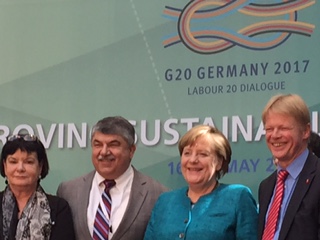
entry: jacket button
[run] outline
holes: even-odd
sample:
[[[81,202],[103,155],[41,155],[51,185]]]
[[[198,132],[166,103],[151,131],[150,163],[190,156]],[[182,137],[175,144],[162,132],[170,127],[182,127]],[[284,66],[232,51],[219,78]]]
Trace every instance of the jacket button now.
[[[188,219],[186,219],[185,218],[184,223],[188,223]]]
[[[184,238],[184,233],[180,233],[179,236],[179,238],[182,238],[180,239]]]

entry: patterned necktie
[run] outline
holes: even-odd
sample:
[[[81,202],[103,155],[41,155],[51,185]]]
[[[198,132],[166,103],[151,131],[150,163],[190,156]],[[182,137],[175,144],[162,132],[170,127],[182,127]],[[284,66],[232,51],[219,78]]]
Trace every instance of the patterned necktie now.
[[[284,170],[280,170],[278,174],[276,189],[273,201],[269,211],[265,228],[263,234],[262,240],[273,240],[275,232],[279,217],[279,214],[283,197],[284,189],[284,183],[288,175],[288,172]]]
[[[99,204],[96,215],[94,224],[93,235],[93,239],[96,240],[108,240],[109,230],[110,226],[110,222],[111,206],[112,202],[111,197],[109,192],[111,188],[115,185],[115,181],[113,180],[106,180],[103,182],[105,185],[105,189],[101,196],[104,204],[104,206],[101,206],[101,204]],[[108,215],[108,219],[104,214],[102,208],[104,208]]]

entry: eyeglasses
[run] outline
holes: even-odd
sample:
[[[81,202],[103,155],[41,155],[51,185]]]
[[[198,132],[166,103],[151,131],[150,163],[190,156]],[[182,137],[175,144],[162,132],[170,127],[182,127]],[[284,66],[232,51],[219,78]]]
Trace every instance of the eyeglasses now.
[[[15,134],[17,135],[12,135],[7,137],[7,141],[14,141],[18,139],[24,139],[22,140],[30,142],[35,141],[39,140],[38,139],[37,136],[30,134]]]

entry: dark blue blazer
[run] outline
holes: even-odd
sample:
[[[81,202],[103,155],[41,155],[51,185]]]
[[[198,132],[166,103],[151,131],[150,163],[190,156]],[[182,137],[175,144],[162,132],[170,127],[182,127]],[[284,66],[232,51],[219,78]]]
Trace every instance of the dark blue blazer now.
[[[297,183],[287,208],[283,221],[279,236],[279,240],[320,240],[320,159],[310,152],[309,153],[306,162],[301,172]],[[263,181],[262,181],[259,187],[259,214],[258,235],[258,239],[262,239],[262,236],[265,224],[265,218],[275,185],[277,175],[276,171]]]

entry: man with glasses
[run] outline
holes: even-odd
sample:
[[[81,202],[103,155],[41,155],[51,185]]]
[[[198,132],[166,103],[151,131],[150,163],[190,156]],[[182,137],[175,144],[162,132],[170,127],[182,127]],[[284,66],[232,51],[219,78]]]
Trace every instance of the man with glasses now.
[[[144,233],[153,207],[159,195],[168,189],[158,182],[136,170],[131,164],[136,148],[134,141],[135,139],[135,131],[133,126],[125,119],[121,117],[106,117],[96,123],[92,130],[91,136],[92,156],[92,162],[95,170],[74,180],[67,182],[61,183],[58,188],[57,194],[67,200],[71,207],[75,224],[76,238],[79,240],[98,239],[127,240],[136,240],[143,239]]]

